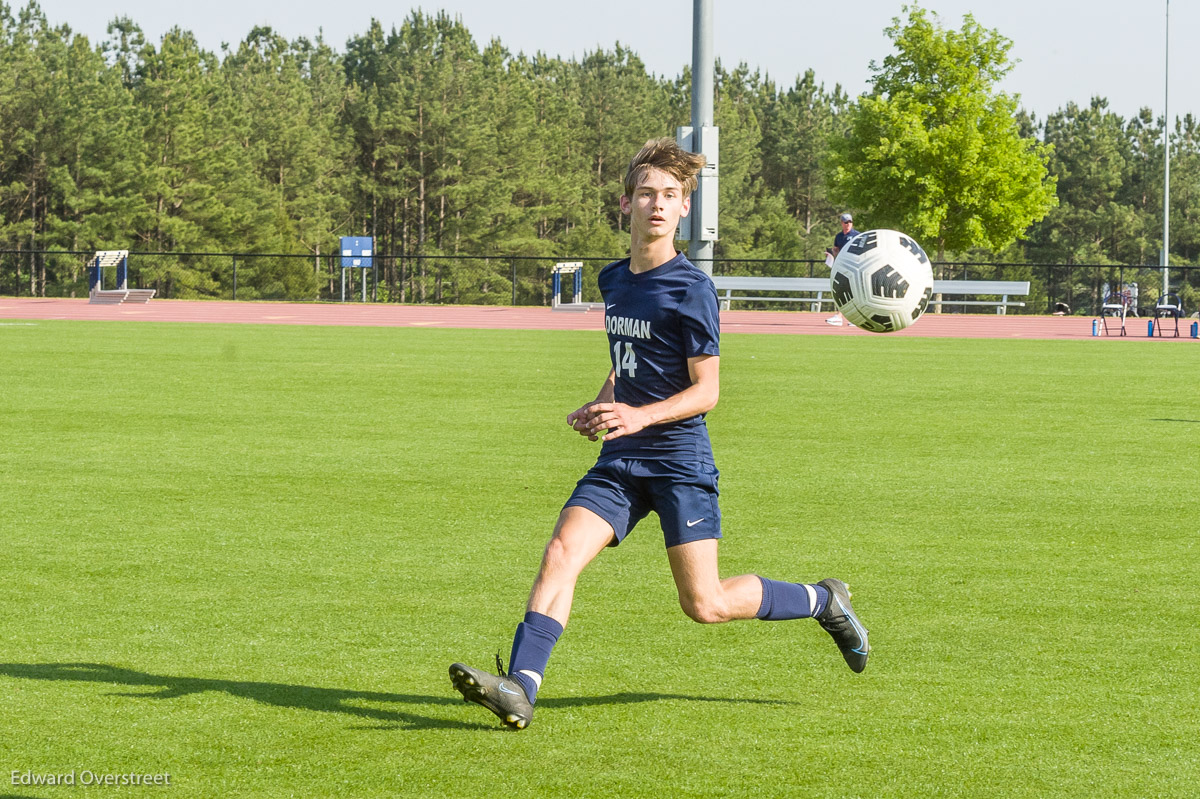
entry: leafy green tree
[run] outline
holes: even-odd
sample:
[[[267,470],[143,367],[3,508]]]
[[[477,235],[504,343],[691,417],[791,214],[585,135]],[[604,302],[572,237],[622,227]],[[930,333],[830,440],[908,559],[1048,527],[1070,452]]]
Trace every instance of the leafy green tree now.
[[[1011,67],[1007,56],[1012,43],[997,32],[983,29],[968,14],[960,31],[944,29],[920,7],[910,6],[905,24],[897,17],[886,31],[897,51],[878,65],[872,62],[872,92],[860,98],[849,114],[847,135],[832,139],[831,176],[835,197],[867,213],[873,226],[899,228],[932,245],[940,261],[947,249],[960,250],[980,246],[995,250],[1006,247],[1055,204],[1055,183],[1046,173],[1047,149],[1034,139],[1022,138],[1016,121],[1016,99],[994,88]]]

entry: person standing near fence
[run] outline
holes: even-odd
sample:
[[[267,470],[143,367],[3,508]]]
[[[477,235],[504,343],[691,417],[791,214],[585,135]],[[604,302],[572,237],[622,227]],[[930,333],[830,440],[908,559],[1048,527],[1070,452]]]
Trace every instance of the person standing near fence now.
[[[853,219],[851,213],[845,212],[840,215],[840,222],[841,230],[836,234],[833,247],[827,249],[827,264],[832,267],[833,262],[843,247],[861,232],[854,228]],[[844,322],[842,315],[838,312],[833,316],[826,319],[826,323],[840,327]]]

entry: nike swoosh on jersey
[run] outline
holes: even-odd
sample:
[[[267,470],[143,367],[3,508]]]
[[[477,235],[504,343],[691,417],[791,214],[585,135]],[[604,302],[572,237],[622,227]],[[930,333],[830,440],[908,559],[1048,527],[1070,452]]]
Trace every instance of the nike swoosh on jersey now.
[[[703,521],[704,521],[705,517],[701,517],[701,518],[693,521],[689,519],[686,523],[686,526],[689,528],[693,527]]]

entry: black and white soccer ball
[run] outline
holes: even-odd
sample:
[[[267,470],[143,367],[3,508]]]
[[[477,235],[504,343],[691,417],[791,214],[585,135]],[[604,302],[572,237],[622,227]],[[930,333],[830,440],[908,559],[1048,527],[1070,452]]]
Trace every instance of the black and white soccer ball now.
[[[851,239],[840,251],[831,268],[831,287],[835,304],[847,321],[864,330],[883,333],[901,330],[915,323],[925,310],[932,296],[933,280],[931,264],[925,252],[912,237],[895,230],[879,229],[864,232]]]

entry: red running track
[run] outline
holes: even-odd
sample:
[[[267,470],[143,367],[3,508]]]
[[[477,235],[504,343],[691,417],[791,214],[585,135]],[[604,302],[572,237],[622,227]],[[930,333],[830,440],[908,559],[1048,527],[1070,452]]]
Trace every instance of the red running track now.
[[[134,305],[91,305],[86,299],[0,298],[0,319],[25,321],[42,320],[145,321],[168,322],[501,329],[570,330],[603,330],[603,312],[557,311],[539,307],[446,306],[340,303],[284,303],[160,300]],[[891,336],[1044,339],[1092,339],[1092,317],[927,313],[916,325]],[[780,311],[721,311],[722,332],[856,336],[873,335],[848,325],[837,327],[826,324],[827,313]],[[1146,319],[1127,320],[1127,338],[1101,336],[1101,340],[1197,341],[1188,337],[1192,320],[1180,320],[1181,338],[1148,338]],[[1110,320],[1109,329],[1115,333],[1120,325]],[[1168,319],[1164,328],[1173,332],[1173,323]]]

